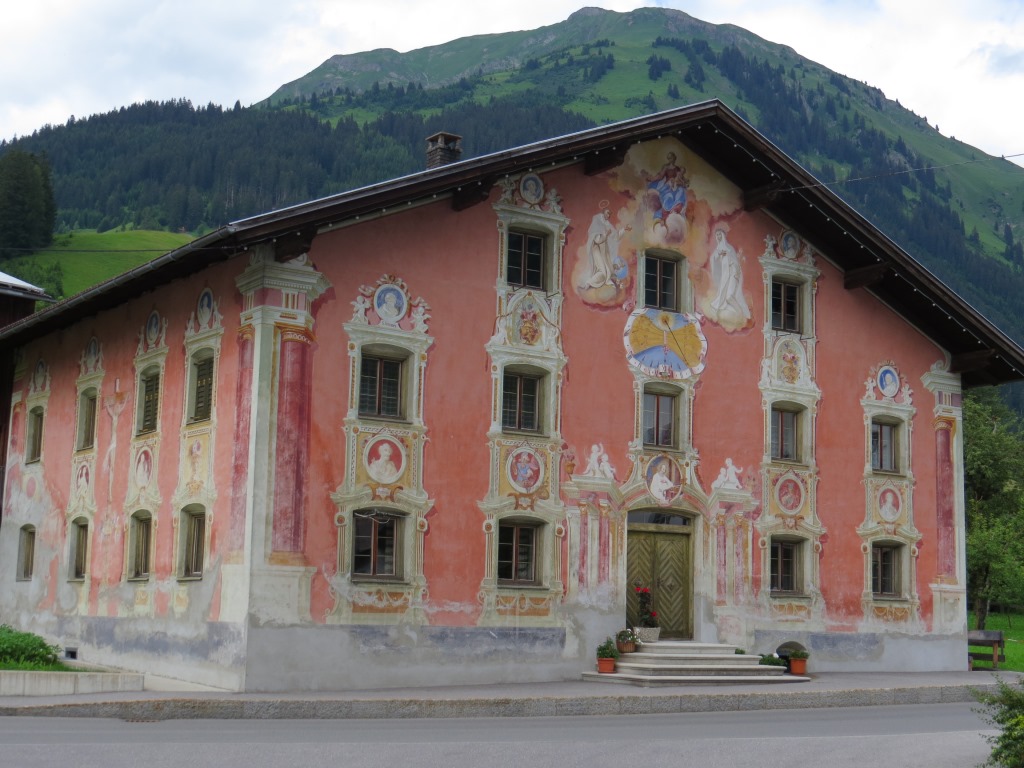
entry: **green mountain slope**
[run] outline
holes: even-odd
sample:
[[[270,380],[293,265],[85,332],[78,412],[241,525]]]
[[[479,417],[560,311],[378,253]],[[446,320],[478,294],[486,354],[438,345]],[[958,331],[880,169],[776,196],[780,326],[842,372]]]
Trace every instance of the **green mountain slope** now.
[[[612,121],[714,97],[721,99],[828,184],[893,238],[1018,340],[1024,338],[1024,318],[1018,297],[1024,293],[1024,169],[943,135],[870,85],[854,81],[735,26],[707,24],[678,11],[650,8],[621,14],[588,7],[561,23],[534,30],[470,37],[402,54],[387,49],[331,58],[304,77],[284,86],[255,108],[194,107],[187,101],[142,104],[44,129],[6,145],[47,155],[53,170],[59,229],[136,227],[198,232],[240,218],[422,169],[425,136],[441,129],[464,135],[464,156],[470,157]]]

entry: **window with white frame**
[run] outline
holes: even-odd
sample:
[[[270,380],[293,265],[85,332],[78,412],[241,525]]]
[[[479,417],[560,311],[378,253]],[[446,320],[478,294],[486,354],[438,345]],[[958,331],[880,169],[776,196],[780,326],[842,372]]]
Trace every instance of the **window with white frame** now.
[[[874,419],[871,425],[871,462],[872,470],[879,472],[891,472],[895,473],[900,471],[899,452],[900,425],[886,420]]]
[[[149,578],[151,572],[152,544],[153,525],[151,513],[145,510],[138,510],[131,516],[129,530],[129,545],[127,578],[134,580],[144,580]]]
[[[400,580],[403,576],[403,561],[404,516],[385,509],[370,508],[353,511],[352,564],[352,580]]]
[[[501,421],[503,430],[541,433],[546,431],[544,423],[544,405],[546,377],[541,371],[532,368],[506,367],[503,374],[502,384]]]
[[[16,580],[23,581],[31,580],[33,576],[36,533],[35,527],[31,525],[25,525],[20,529],[17,565]]]
[[[154,365],[144,369],[140,376],[138,386],[138,399],[136,425],[136,434],[145,434],[155,431],[158,427],[161,374],[159,367]]]
[[[541,575],[539,571],[539,554],[541,550],[541,537],[543,528],[538,521],[529,520],[504,519],[498,525],[497,556],[497,582],[499,586],[532,586],[541,584]]]
[[[187,419],[189,423],[205,421],[211,419],[214,396],[214,379],[215,357],[212,349],[204,348],[193,354],[191,360],[189,370],[189,400],[187,406]]]
[[[679,446],[678,433],[679,407],[679,391],[646,384],[643,394],[642,437],[645,446],[660,448],[675,448]]]
[[[205,509],[198,505],[192,505],[182,510],[180,521],[180,565],[179,572],[181,577],[187,579],[198,579],[203,577],[206,543],[206,518]]]
[[[803,296],[804,286],[799,283],[777,278],[773,278],[771,282],[771,326],[773,330],[799,334],[803,332]]]
[[[548,255],[548,239],[546,235],[511,228],[507,236],[506,282],[512,287],[545,290],[547,285]]]
[[[87,518],[75,518],[70,527],[69,534],[70,541],[69,560],[69,580],[84,580],[88,571],[89,539],[89,523]]]
[[[801,424],[802,412],[795,407],[783,404],[776,404],[771,407],[770,420],[770,455],[772,460],[797,462],[801,460]]]
[[[643,278],[642,299],[645,307],[675,312],[685,311],[683,299],[684,293],[684,264],[678,257],[649,252],[643,256]]]
[[[877,542],[872,544],[871,551],[871,588],[873,596],[877,598],[899,598],[903,596],[902,588],[903,574],[903,557],[904,545],[892,542]]]
[[[78,422],[76,446],[76,450],[87,450],[93,448],[95,443],[96,420],[98,399],[97,390],[93,388],[89,388],[82,391],[79,396]]]
[[[405,359],[396,351],[391,354],[379,353],[373,347],[363,351],[360,362],[358,411],[360,416],[374,418],[402,419],[405,415]]]
[[[26,463],[30,463],[37,462],[41,459],[44,421],[44,408],[41,406],[35,406],[29,410],[27,428],[25,458]]]
[[[773,536],[770,543],[770,583],[769,587],[772,594],[801,594],[805,592],[803,576],[803,549],[805,542],[801,539]]]

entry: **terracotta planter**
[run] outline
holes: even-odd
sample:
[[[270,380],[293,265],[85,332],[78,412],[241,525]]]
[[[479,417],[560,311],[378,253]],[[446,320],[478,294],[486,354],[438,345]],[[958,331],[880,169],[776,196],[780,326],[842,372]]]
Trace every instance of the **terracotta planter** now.
[[[636,648],[636,644],[632,641],[626,642],[621,641],[617,641],[616,645],[620,653],[631,653],[635,652]]]
[[[612,658],[597,658],[598,673],[614,673],[615,670],[616,660]]]
[[[634,627],[634,631],[641,643],[653,643],[659,641],[661,628],[659,627]]]
[[[790,674],[801,675],[806,675],[807,659],[798,659],[790,658],[789,660]]]

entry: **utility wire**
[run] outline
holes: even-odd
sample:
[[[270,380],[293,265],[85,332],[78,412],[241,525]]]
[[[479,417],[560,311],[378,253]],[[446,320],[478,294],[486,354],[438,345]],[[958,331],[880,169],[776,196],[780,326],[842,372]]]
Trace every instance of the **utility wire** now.
[[[991,158],[987,157],[948,164],[907,169],[866,176],[843,179],[831,182],[822,182],[806,185],[786,188],[781,191],[795,191],[814,188],[835,186],[852,182],[864,181],[931,170],[938,170],[978,163]],[[1008,155],[1003,155],[999,158],[1005,160],[1010,158],[1023,157],[1024,153],[1017,153]]]

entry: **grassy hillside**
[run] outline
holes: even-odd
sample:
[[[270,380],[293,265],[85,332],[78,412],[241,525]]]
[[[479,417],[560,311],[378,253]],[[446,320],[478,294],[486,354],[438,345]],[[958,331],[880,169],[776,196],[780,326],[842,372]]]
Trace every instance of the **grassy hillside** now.
[[[159,231],[128,230],[97,233],[93,230],[80,230],[57,236],[52,247],[34,254],[15,258],[0,264],[0,270],[44,288],[54,299],[69,297],[187,243],[192,239],[192,235]]]

